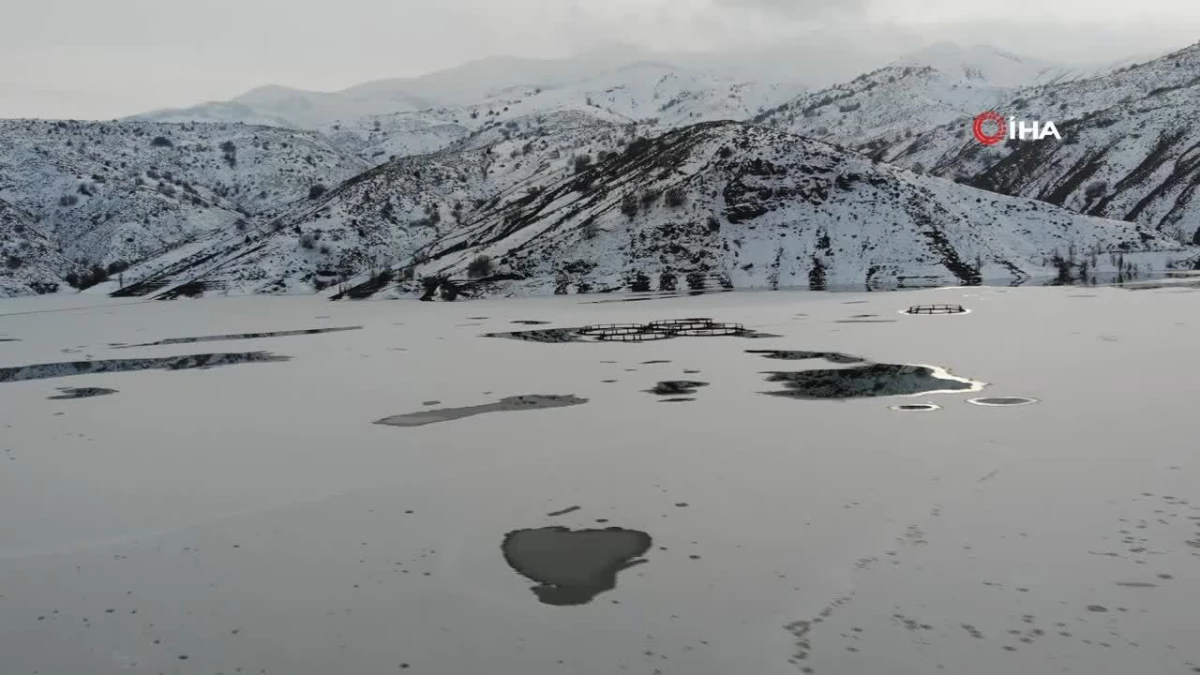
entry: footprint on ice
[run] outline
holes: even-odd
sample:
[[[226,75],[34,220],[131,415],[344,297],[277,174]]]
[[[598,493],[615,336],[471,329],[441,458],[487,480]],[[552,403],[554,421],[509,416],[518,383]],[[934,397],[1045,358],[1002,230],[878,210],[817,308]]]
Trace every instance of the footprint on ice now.
[[[572,531],[564,526],[513,531],[506,535],[502,545],[502,552],[506,561],[516,572],[538,584],[531,589],[543,604],[559,606],[585,605],[600,594],[615,589],[618,573],[647,561],[641,557],[651,548],[652,540],[648,533],[620,528]]]
[[[589,399],[581,398],[571,395],[534,395],[510,396],[495,403],[457,408],[445,408],[398,415],[378,420],[373,424],[402,427],[414,427],[460,419],[486,413],[565,407],[587,403]]]

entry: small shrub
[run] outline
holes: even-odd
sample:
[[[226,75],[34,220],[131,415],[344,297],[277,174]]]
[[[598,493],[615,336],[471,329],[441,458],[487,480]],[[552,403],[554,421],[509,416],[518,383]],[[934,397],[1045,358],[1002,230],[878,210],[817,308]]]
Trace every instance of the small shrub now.
[[[491,258],[485,255],[479,255],[469,263],[467,268],[468,276],[474,279],[487,277],[493,272],[494,264]]]
[[[590,155],[583,155],[575,157],[573,164],[575,173],[583,173],[591,164],[592,160]]]
[[[639,204],[636,195],[629,193],[622,200],[620,208],[622,213],[631,219],[637,215],[639,208]]]
[[[59,205],[63,207],[70,207],[78,204],[79,200],[78,196],[72,195],[63,195],[59,201]]]
[[[684,206],[686,203],[686,194],[681,186],[674,186],[665,192],[665,202],[668,207],[673,208],[678,208]]]
[[[327,191],[327,188],[322,184],[318,183],[310,187],[308,198],[312,200],[320,199]]]
[[[1090,200],[1092,200],[1100,197],[1106,193],[1108,188],[1106,181],[1096,181],[1089,184],[1085,190],[1085,196]]]
[[[630,155],[634,155],[642,153],[648,150],[653,142],[646,138],[638,138],[630,143],[625,152]]]
[[[118,260],[109,264],[107,268],[108,275],[119,274],[125,271],[130,267],[129,263],[123,260]]]
[[[7,257],[6,263],[6,267],[11,270],[16,270],[23,266],[24,262],[22,259],[15,255],[11,255]]]
[[[153,139],[151,143],[152,147],[162,147],[166,148],[173,147],[173,144],[171,140],[163,136],[158,136]]]

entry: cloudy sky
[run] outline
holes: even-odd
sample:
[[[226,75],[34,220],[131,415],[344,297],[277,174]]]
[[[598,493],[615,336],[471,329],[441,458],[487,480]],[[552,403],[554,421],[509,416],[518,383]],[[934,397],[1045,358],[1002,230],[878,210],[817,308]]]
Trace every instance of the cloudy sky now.
[[[867,44],[882,58],[892,52],[897,56],[918,42],[951,39],[967,44],[991,44],[1034,57],[1094,62],[1182,47],[1200,40],[1200,0],[744,0],[235,0],[6,0],[0,32],[0,117],[110,118],[162,107],[228,99],[255,86],[271,83],[318,90],[334,90],[372,79],[417,75],[494,55],[558,57],[618,43],[667,52],[716,51],[743,55],[771,45],[772,72],[779,72],[779,55],[790,47],[821,39],[848,49]]]

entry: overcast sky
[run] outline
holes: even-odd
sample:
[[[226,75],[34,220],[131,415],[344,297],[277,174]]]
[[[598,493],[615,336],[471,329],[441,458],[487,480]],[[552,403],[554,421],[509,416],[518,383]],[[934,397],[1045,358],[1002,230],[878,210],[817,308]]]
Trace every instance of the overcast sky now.
[[[417,75],[493,55],[558,57],[618,42],[661,51],[735,51],[800,43],[813,31],[867,41],[886,52],[891,35],[991,44],[1036,57],[1094,62],[1182,47],[1200,40],[1200,0],[681,0],[119,0],[4,0],[0,43],[0,117],[110,118],[164,107],[227,99],[263,83],[331,91],[373,79]]]

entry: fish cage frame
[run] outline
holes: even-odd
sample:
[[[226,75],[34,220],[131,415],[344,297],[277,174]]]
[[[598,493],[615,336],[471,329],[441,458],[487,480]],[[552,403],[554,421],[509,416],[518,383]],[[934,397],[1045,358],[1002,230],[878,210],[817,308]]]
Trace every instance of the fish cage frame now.
[[[969,310],[959,304],[932,304],[928,305],[912,305],[902,313],[910,315],[956,315],[969,313]]]

